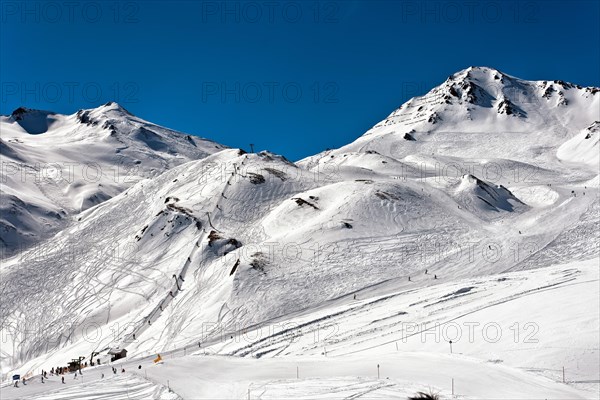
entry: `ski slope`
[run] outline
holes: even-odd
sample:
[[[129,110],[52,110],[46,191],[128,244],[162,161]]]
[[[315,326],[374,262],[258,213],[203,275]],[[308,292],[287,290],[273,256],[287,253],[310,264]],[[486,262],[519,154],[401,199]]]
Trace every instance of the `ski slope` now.
[[[96,351],[104,364],[110,347],[127,348],[126,375],[139,364],[150,386],[115,383],[117,387],[139,386],[140,393],[168,386],[181,398],[199,398],[280,397],[331,398],[349,397],[400,398],[429,387],[450,398],[452,377],[460,396],[506,398],[594,398],[599,389],[598,353],[598,226],[599,196],[597,123],[600,119],[600,91],[559,81],[524,81],[489,68],[477,67],[458,72],[423,97],[412,99],[354,142],[294,163],[266,151],[252,155],[236,149],[209,148],[167,167],[160,173],[144,176],[103,201],[74,214],[72,222],[30,251],[2,260],[0,321],[4,339],[0,363],[4,379],[16,373],[33,375]],[[463,334],[449,355],[448,337],[458,326]],[[148,139],[135,130],[130,139],[137,143]],[[17,396],[15,389],[3,387],[1,396]],[[98,378],[103,366],[85,369]],[[151,363],[158,353],[166,355],[162,364]],[[499,328],[503,332],[496,342],[488,337]],[[377,379],[375,365],[380,364],[385,378]],[[47,395],[42,386],[30,395]],[[106,396],[122,396],[120,389]]]
[[[167,398],[163,387],[171,388],[173,398],[244,398],[249,391],[251,398],[343,398],[349,396],[376,398],[403,398],[420,390],[432,390],[446,398],[451,398],[453,378],[455,395],[466,398],[482,398],[492,393],[495,398],[592,398],[597,391],[599,331],[594,330],[599,310],[598,304],[590,301],[598,296],[598,269],[596,263],[589,262],[493,276],[483,279],[448,282],[418,290],[402,288],[403,284],[387,284],[360,292],[356,301],[351,297],[331,301],[318,309],[293,315],[259,327],[236,332],[225,332],[213,343],[206,342],[201,350],[194,346],[162,354],[163,361],[157,364],[151,362],[155,355],[115,363],[119,372],[123,367],[127,371],[114,376],[108,365],[85,369],[77,382],[68,374],[63,388],[54,377],[42,384],[35,377],[25,388],[2,388],[3,399],[32,394],[33,398],[67,398],[84,393],[97,393],[98,398],[122,398],[127,389],[131,398],[144,398],[148,390],[156,391],[152,398]],[[449,352],[447,338],[454,338],[453,353]],[[559,319],[547,309],[564,310]],[[559,383],[564,366],[568,384]],[[494,327],[486,333],[481,328],[487,324]],[[46,394],[49,388],[55,389],[57,385],[59,392]],[[524,328],[528,323],[536,329]],[[377,380],[377,364],[381,375]]]

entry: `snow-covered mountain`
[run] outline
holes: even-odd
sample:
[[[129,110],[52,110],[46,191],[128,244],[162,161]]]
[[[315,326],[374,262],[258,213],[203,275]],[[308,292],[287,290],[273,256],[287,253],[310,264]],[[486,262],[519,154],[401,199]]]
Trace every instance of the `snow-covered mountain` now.
[[[3,257],[28,248],[68,225],[73,215],[92,207],[112,197],[141,180],[154,177],[177,165],[215,153],[225,147],[208,140],[184,134],[152,124],[134,116],[117,104],[111,102],[95,109],[81,110],[72,115],[62,115],[46,111],[18,108],[10,116],[0,116],[0,157],[2,166],[0,231],[1,235],[0,245]]]
[[[583,87],[561,81],[526,81],[487,67],[471,67],[450,76],[446,81],[423,96],[412,98],[352,143],[334,151],[325,152],[304,160],[304,164],[314,163],[322,157],[345,153],[375,151],[402,161],[412,161],[410,157],[416,153],[422,156],[434,154],[438,156],[467,158],[506,158],[509,153],[512,160],[540,164],[556,161],[556,147],[571,139],[577,133],[593,125],[599,119],[600,99],[600,89],[596,87]],[[578,152],[589,150],[594,146],[592,140]]]
[[[587,397],[598,374],[597,289],[599,184],[598,161],[599,90],[557,81],[525,81],[489,68],[473,67],[457,73],[424,96],[412,99],[350,144],[294,163],[269,152],[250,154],[154,128],[111,106],[60,118],[47,113],[40,114],[54,130],[72,123],[59,137],[83,138],[86,146],[109,146],[122,139],[129,162],[143,159],[145,179],[116,189],[96,203],[79,200],[72,208],[73,222],[29,251],[6,260],[0,272],[2,332],[7,339],[2,348],[2,371],[24,373],[65,363],[76,356],[99,352],[104,361],[109,347],[126,347],[130,356],[148,363],[156,354],[180,348],[183,365],[194,368],[205,361],[182,357],[188,352],[271,359],[266,368],[271,371],[326,357],[338,357],[336,367],[347,361],[372,363],[409,334],[406,324],[446,323],[470,316],[483,325],[492,318],[508,332],[512,323],[537,322],[542,343],[517,347],[505,338],[497,347],[479,344],[462,348],[460,362],[446,361],[446,344],[427,346],[412,341],[405,351],[426,352],[395,372],[423,385],[431,369],[417,363],[420,357],[440,365],[441,372],[431,378],[437,388],[454,367],[469,373],[484,368],[490,382],[469,388],[475,399],[492,386],[500,397],[513,398],[518,394],[550,398]],[[182,381],[179,390],[211,396],[244,397],[256,380],[262,382],[257,394],[271,391],[274,397],[301,385],[323,386],[335,391],[355,384],[367,393],[399,387],[404,383],[358,382],[337,376],[328,381],[291,383],[249,371],[253,363],[211,360],[216,369],[245,371],[251,382],[209,385],[212,390]],[[29,132],[13,133],[15,139],[43,137],[44,123],[18,123],[14,115],[2,122]],[[2,154],[14,160],[44,156],[3,138]],[[565,364],[579,383],[576,388],[559,386],[557,372]],[[578,330],[577,342],[570,347],[560,344],[570,336],[566,325]],[[570,305],[569,312],[553,314],[560,300]],[[63,194],[70,202],[75,200],[74,192]],[[87,147],[78,147],[79,153],[88,155]],[[573,285],[583,288],[573,297]],[[190,139],[196,146],[184,147]]]

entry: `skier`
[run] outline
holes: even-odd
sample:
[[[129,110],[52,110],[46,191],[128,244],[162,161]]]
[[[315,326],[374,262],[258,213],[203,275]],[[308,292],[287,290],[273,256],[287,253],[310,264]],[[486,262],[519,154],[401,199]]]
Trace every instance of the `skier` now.
[[[63,385],[64,384],[65,384],[64,376],[63,375],[61,379]]]
[[[354,294],[353,299],[356,300],[356,294]]]
[[[125,373],[125,369],[123,367],[121,373]]]
[[[434,275],[434,279],[437,279],[437,275]]]
[[[141,371],[142,366],[140,365],[139,364],[138,369],[140,369]]]
[[[104,373],[101,374],[101,379],[104,379]]]
[[[426,268],[425,273],[426,274],[428,274],[428,270]]]
[[[411,281],[410,275],[408,278],[408,281]]]
[[[24,386],[26,385],[26,381],[25,378],[22,378],[22,382]]]
[[[42,374],[41,379],[41,383],[44,383],[44,377]]]
[[[77,373],[74,374],[74,378],[76,381],[77,377]]]

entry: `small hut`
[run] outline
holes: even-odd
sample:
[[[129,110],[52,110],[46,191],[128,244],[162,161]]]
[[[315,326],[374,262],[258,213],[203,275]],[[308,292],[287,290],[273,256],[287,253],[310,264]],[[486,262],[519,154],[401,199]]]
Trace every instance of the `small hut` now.
[[[124,358],[127,356],[127,350],[123,348],[124,349],[118,348],[111,348],[108,352],[109,355],[111,355],[111,362]]]

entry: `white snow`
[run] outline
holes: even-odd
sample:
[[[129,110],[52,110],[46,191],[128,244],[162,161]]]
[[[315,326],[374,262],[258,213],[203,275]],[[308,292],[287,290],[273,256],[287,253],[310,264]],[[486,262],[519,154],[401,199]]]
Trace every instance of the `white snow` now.
[[[69,225],[73,216],[116,195],[140,180],[158,175],[172,167],[188,161],[201,158],[220,150],[224,147],[207,140],[173,131],[150,123],[130,114],[116,103],[108,103],[95,109],[80,111],[72,115],[62,115],[38,110],[18,109],[9,116],[0,116],[0,161],[2,176],[2,200],[0,224],[2,257],[27,249]]]
[[[1,366],[5,382],[15,373],[34,377],[26,388],[2,387],[2,397],[73,396],[123,397],[123,391],[135,390],[138,395],[194,398],[272,398],[400,398],[429,389],[451,399],[453,378],[456,395],[466,398],[596,398],[599,389],[598,228],[599,197],[595,121],[600,120],[600,95],[597,88],[584,88],[562,82],[529,82],[486,68],[470,68],[456,74],[423,97],[412,99],[353,143],[294,163],[270,153],[247,154],[195,139],[198,153],[181,144],[182,135],[143,123],[114,105],[89,111],[88,117],[117,124],[131,149],[146,149],[135,182],[120,186],[95,203],[69,209],[74,221],[59,227],[49,241],[39,236],[34,249],[3,260],[0,276],[2,345]],[[3,119],[2,156],[43,161],[45,135],[97,147],[111,135],[93,124],[74,129],[81,116],[38,116],[25,127]],[[84,368],[86,383],[61,387],[37,383],[39,373],[83,355],[87,361],[94,350],[104,365]],[[8,187],[16,197],[54,207],[56,197],[36,195],[39,186],[19,186],[15,180]],[[126,373],[112,377],[107,350],[114,347],[127,348]],[[61,198],[82,203],[98,190],[85,185],[62,188]],[[13,141],[5,140],[4,125],[11,129]],[[18,145],[16,139],[29,141],[28,148]],[[162,363],[151,362],[160,352]],[[454,338],[452,355],[447,340]]]

